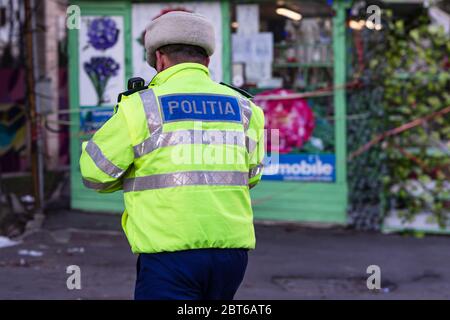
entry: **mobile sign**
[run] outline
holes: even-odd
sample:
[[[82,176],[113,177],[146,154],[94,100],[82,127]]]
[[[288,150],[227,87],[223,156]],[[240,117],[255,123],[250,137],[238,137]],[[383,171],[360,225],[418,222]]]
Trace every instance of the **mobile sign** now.
[[[264,168],[263,175],[263,180],[299,181],[331,182],[335,182],[335,155],[331,154],[322,154],[318,155],[308,154],[285,154],[283,155],[279,155],[279,162],[269,164]]]

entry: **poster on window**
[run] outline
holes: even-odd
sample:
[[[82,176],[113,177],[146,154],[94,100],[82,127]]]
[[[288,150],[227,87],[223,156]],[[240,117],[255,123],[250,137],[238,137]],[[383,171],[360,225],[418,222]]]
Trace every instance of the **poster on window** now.
[[[80,107],[105,106],[112,106],[116,103],[118,93],[125,90],[125,67],[124,44],[124,22],[122,16],[81,16],[81,27],[78,33],[79,55],[79,99]]]
[[[279,155],[277,163],[267,163],[264,169],[263,179],[270,180],[324,182],[335,182],[336,170],[334,147],[334,125],[332,119],[331,97],[325,97],[317,99],[307,99],[296,97],[296,92],[288,89],[269,89],[254,96],[254,102],[263,109],[265,116],[265,127],[268,132],[267,137],[268,149],[271,150],[271,146],[275,145]],[[276,135],[270,134],[271,130],[278,130]],[[275,137],[276,141],[272,141]]]
[[[185,11],[197,13],[203,15],[213,24],[215,31],[215,36],[216,44],[215,51],[210,62],[209,68],[212,79],[216,81],[222,81],[222,22],[220,2],[178,2],[162,3],[157,3],[133,4],[132,11],[132,37],[133,59],[133,77],[143,77],[148,83],[157,72],[147,64],[145,50],[143,40],[146,26],[154,19],[165,13],[172,11]]]

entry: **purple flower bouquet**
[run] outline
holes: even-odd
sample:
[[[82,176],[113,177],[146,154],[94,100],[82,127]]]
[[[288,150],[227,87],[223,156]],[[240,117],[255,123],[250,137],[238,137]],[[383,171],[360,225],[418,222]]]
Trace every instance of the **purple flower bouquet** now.
[[[118,63],[114,59],[110,57],[92,57],[89,61],[85,62],[83,67],[85,71],[89,77],[95,89],[97,96],[98,100],[97,105],[101,105],[105,101],[103,96],[108,82],[111,77],[116,76],[120,67]]]
[[[98,50],[102,50],[103,51],[112,47],[117,43],[118,37],[120,32],[116,25],[115,21],[110,18],[106,17],[100,17],[92,20],[89,25],[88,30],[88,43]]]

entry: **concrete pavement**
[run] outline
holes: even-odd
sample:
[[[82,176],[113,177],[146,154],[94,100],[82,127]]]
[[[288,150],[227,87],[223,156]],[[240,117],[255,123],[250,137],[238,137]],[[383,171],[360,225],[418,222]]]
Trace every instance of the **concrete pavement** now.
[[[251,252],[247,272],[243,283],[235,299],[450,299],[450,237],[440,236],[429,236],[420,239],[408,236],[379,234],[339,229],[311,229],[291,225],[277,226],[256,225],[257,249]],[[85,213],[73,211],[60,211],[49,214],[41,231],[25,237],[20,245],[0,249],[0,299],[132,299],[135,276],[135,256],[130,252],[128,244],[120,229],[120,217],[116,215]],[[366,286],[367,270],[368,265],[378,265],[381,270],[382,290],[369,291]],[[77,265],[81,267],[82,290],[68,290],[66,284],[68,265]]]

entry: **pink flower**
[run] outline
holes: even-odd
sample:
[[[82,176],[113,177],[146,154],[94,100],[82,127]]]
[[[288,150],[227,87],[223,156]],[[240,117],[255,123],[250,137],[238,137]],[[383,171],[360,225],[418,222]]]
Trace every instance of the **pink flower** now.
[[[314,114],[304,99],[282,99],[283,95],[296,93],[294,91],[283,89],[276,89],[263,92],[255,96],[254,102],[262,108],[264,112],[266,120],[266,129],[279,129],[279,153],[289,153],[294,149],[300,149],[310,138],[315,127]],[[273,100],[263,100],[258,98],[268,95],[279,95],[281,99]],[[269,133],[267,136],[269,146],[271,146],[270,135]]]

